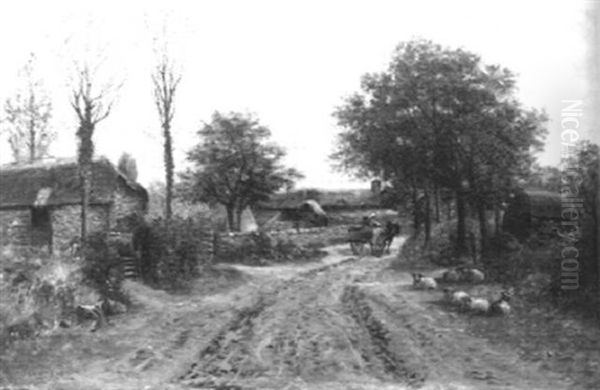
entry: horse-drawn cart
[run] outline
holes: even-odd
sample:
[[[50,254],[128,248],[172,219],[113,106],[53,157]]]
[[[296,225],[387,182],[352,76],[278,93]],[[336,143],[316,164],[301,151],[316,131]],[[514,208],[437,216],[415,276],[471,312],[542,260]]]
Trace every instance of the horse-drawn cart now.
[[[371,254],[375,256],[382,256],[384,244],[381,239],[382,235],[381,232],[382,228],[375,228],[362,225],[364,226],[352,226],[348,228],[348,232],[347,241],[349,242],[352,253],[356,255],[364,253],[365,245],[369,245]]]

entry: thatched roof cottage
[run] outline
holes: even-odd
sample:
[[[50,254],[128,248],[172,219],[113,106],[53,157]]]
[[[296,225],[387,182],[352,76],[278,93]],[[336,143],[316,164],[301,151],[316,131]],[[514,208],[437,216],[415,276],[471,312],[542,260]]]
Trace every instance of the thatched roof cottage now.
[[[0,167],[0,245],[9,245],[45,247],[50,251],[63,250],[80,234],[81,197],[77,165],[74,159],[67,159],[23,165],[8,165]],[[93,161],[90,206],[88,213],[88,231],[92,232],[96,231],[127,230],[127,221],[134,216],[141,216],[147,212],[148,192],[140,185],[132,181],[118,171],[112,163],[104,157]]]

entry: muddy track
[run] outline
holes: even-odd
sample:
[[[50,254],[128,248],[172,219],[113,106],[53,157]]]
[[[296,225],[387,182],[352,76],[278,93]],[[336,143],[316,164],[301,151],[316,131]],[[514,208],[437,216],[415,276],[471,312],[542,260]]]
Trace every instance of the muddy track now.
[[[396,353],[390,348],[391,340],[390,332],[382,322],[374,316],[373,311],[366,298],[365,294],[356,286],[346,286],[341,301],[349,313],[367,334],[371,344],[362,348],[361,355],[365,361],[370,361],[372,355],[380,360],[386,373],[390,375],[393,379],[403,382],[414,388],[418,388],[422,386],[427,377],[427,372],[419,368],[415,362],[410,362]]]
[[[197,388],[212,389],[241,388],[231,384],[246,378],[252,378],[265,373],[268,368],[255,363],[256,351],[252,346],[255,333],[255,321],[267,308],[272,306],[284,296],[283,300],[289,300],[289,290],[302,289],[302,285],[318,276],[357,260],[354,256],[332,264],[323,265],[301,273],[286,282],[279,281],[267,286],[259,292],[258,299],[252,304],[238,311],[234,316],[200,352],[197,359],[184,374],[178,377],[176,381],[184,385]],[[291,340],[286,340],[286,354],[288,358],[283,360],[289,362],[298,346]],[[274,349],[275,345],[268,345],[262,348]],[[317,349],[316,344],[311,342],[312,349]],[[307,313],[306,306],[302,312]],[[280,338],[285,339],[288,334]]]
[[[252,337],[253,329],[253,320],[269,305],[273,304],[272,299],[269,303],[264,296],[260,296],[256,303],[237,312],[229,323],[220,330],[217,334],[200,353],[197,361],[192,364],[187,372],[177,379],[182,383],[191,386],[212,389],[224,389],[231,386],[217,379],[223,376],[236,376],[243,375],[245,361],[241,356],[245,354],[244,343]]]

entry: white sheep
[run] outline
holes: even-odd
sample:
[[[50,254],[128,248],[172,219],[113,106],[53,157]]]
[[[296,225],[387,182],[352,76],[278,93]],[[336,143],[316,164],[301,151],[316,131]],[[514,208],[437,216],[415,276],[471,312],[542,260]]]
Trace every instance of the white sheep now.
[[[435,279],[437,282],[444,283],[458,283],[460,280],[461,275],[455,270],[448,270],[444,272],[443,272],[441,276]]]
[[[463,301],[470,296],[466,292],[462,291],[458,291],[451,289],[444,289],[444,292],[446,301],[454,305],[462,305]]]
[[[423,289],[421,290],[431,289],[435,289],[437,288],[437,284],[433,277],[426,277],[422,274],[417,274],[413,273],[412,275],[413,279],[413,287],[417,289]]]
[[[510,314],[511,308],[508,302],[510,299],[510,295],[503,291],[499,300],[495,301],[491,304],[490,311],[490,315],[506,315]]]
[[[460,280],[472,283],[480,283],[484,281],[485,277],[483,272],[475,268],[470,268],[460,267],[456,269],[460,276]]]
[[[445,272],[444,271],[443,278],[446,282],[449,282],[454,283],[459,282],[460,278],[460,274],[455,270],[449,270]]]
[[[476,283],[480,283],[484,281],[485,277],[484,273],[481,271],[477,269],[470,269],[469,272],[469,278],[471,282]]]
[[[487,299],[479,298],[468,297],[463,300],[465,305],[468,309],[476,314],[488,314],[490,309],[490,303]]]

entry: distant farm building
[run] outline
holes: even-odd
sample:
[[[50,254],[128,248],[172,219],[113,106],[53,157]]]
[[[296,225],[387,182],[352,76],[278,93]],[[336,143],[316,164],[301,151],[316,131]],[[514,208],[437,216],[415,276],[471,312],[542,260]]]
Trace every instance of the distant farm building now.
[[[355,212],[360,214],[369,210],[383,209],[382,198],[385,191],[380,180],[374,180],[371,184],[371,189],[343,190],[321,190],[313,189],[299,190],[273,195],[269,201],[257,206],[255,215],[260,226],[268,226],[277,221],[289,221],[306,226],[324,226],[331,222],[332,215],[343,212]]]
[[[72,159],[15,166],[10,165],[0,167],[0,245],[30,246],[46,248],[50,251],[66,249],[72,241],[80,237],[81,189],[76,161]],[[93,161],[92,170],[90,205],[88,212],[88,231],[93,232],[126,231],[131,228],[131,219],[143,215],[147,212],[148,194],[142,186],[132,181],[120,172],[105,157]]]
[[[328,222],[327,215],[321,206],[316,200],[312,199],[279,198],[268,203],[261,205],[256,215],[262,217],[260,226],[267,226],[276,221],[283,221],[292,222],[297,227],[304,226],[327,226]]]
[[[561,199],[560,194],[546,191],[536,190],[518,190],[514,195],[507,207],[503,221],[503,229],[519,238],[527,237],[531,231],[537,228],[545,222],[553,221],[558,222],[561,218]]]

